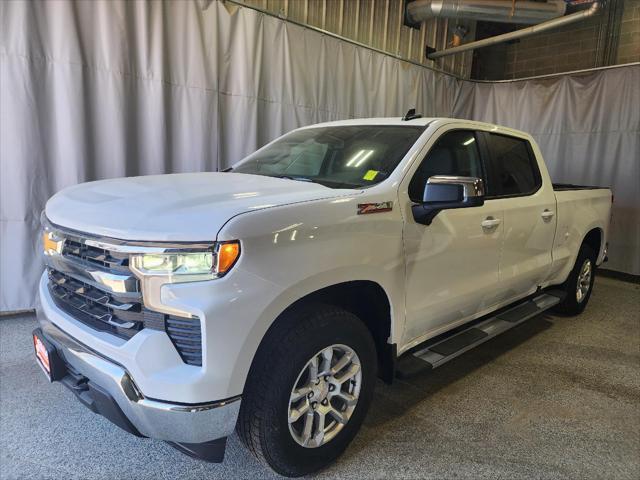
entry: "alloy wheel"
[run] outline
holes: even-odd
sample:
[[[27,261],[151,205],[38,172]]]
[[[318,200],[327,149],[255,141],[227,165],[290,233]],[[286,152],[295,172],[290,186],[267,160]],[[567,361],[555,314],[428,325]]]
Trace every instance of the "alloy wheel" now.
[[[592,269],[592,264],[590,259],[585,259],[578,275],[576,293],[576,297],[577,303],[582,303],[586,297],[589,291],[591,285]]]
[[[362,373],[360,361],[355,351],[346,345],[334,344],[316,353],[306,364],[300,373],[291,392],[288,411],[289,430],[294,440],[300,445],[307,448],[317,448],[332,440],[344,427],[352,416],[358,401],[362,384]]]

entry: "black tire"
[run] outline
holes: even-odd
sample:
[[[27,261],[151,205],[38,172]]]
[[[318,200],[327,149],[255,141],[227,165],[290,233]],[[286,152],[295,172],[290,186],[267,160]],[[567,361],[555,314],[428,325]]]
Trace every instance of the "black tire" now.
[[[589,245],[583,244],[580,249],[575,264],[566,281],[560,287],[565,291],[566,295],[565,299],[554,308],[554,311],[566,315],[577,315],[583,312],[587,305],[592,292],[595,276],[597,254]],[[579,301],[577,292],[578,288],[578,280],[581,272],[586,262],[590,262],[591,273],[588,285],[588,289]]]
[[[336,307],[317,304],[285,313],[267,333],[254,359],[243,393],[239,417],[236,429],[241,440],[258,459],[280,474],[291,477],[301,476],[323,468],[341,455],[355,436],[361,426],[371,402],[376,378],[377,359],[375,345],[369,330],[355,315]],[[288,416],[290,395],[300,373],[311,358],[321,350],[337,343],[350,347],[359,357],[361,368],[361,384],[359,398],[349,420],[331,441],[315,448],[307,448],[296,442],[289,430]]]

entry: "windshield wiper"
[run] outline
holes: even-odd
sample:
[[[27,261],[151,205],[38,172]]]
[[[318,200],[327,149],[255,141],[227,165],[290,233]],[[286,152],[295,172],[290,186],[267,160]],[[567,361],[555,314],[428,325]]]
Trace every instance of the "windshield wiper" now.
[[[316,182],[312,179],[307,177],[299,176],[279,175],[272,175],[277,178],[293,180],[314,183]]]
[[[362,185],[342,182],[333,181],[325,179],[314,179],[307,177],[300,176],[278,175],[273,175],[273,177],[278,178],[301,181],[305,182],[314,183],[330,188],[339,188],[356,189],[360,189],[364,187]]]

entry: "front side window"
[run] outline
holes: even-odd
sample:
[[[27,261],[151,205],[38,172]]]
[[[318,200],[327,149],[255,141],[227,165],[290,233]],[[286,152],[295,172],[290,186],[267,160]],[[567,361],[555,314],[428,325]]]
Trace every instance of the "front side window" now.
[[[358,126],[322,127],[305,129],[292,132],[282,137],[264,149],[253,154],[233,168],[232,172],[288,178],[295,180],[315,182],[333,188],[358,188],[370,186],[380,182],[389,176],[424,131],[425,127],[377,125],[362,125]]]
[[[489,192],[490,196],[502,196],[525,195],[535,192],[541,184],[541,179],[537,164],[532,154],[527,141],[522,139],[496,134],[487,134],[486,139],[491,161],[493,181]]]
[[[427,181],[432,176],[441,175],[483,178],[480,157],[475,132],[468,130],[453,130],[442,135],[423,160],[411,181],[409,187],[409,196],[412,201],[421,202]]]

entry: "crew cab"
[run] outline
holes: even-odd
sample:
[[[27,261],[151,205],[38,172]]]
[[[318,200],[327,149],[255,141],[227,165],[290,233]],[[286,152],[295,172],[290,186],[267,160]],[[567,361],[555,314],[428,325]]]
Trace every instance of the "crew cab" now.
[[[444,118],[423,118],[411,112],[402,118],[377,118],[331,122],[299,128],[271,142],[226,171],[121,178],[85,183],[62,190],[50,199],[42,216],[45,270],[39,285],[39,327],[33,335],[36,358],[49,380],[63,383],[85,405],[134,435],[165,440],[186,453],[210,461],[222,461],[226,438],[235,431],[257,457],[282,475],[297,476],[322,468],[343,452],[360,428],[372,398],[376,376],[386,381],[434,368],[549,308],[569,315],[581,313],[590,298],[596,267],[605,261],[612,194],[608,188],[553,185],[536,141],[526,133],[486,123]]]

